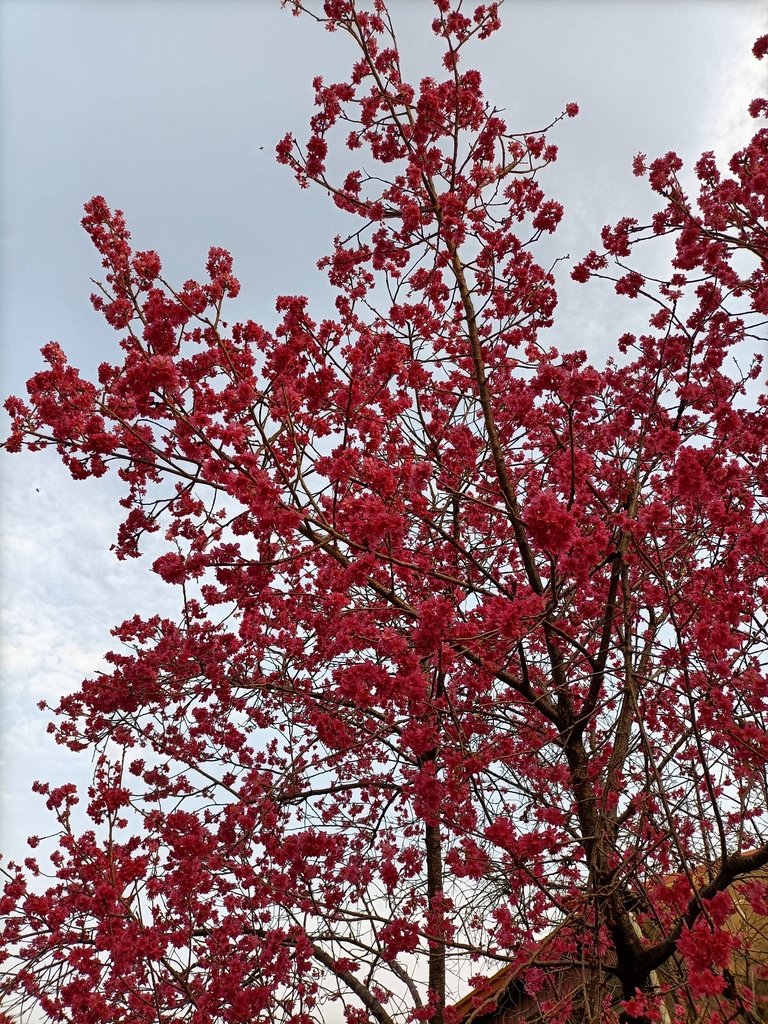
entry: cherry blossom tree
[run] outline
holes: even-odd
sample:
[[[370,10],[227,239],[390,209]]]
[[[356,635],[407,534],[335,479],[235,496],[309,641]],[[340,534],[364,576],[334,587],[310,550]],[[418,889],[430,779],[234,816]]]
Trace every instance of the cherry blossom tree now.
[[[591,365],[586,351],[548,346],[557,302],[553,269],[537,255],[564,211],[542,188],[559,120],[579,113],[573,102],[544,131],[517,135],[488,100],[466,51],[499,28],[498,5],[434,0],[432,29],[443,48],[443,78],[405,82],[391,20],[382,1],[332,0],[310,8],[292,0],[293,9],[346,36],[356,59],[345,82],[314,81],[316,107],[306,143],[286,135],[277,154],[303,187],[320,186],[350,221],[322,263],[336,304],[333,316],[314,318],[306,297],[279,296],[277,328],[225,321],[227,300],[240,290],[228,252],[211,248],[203,280],[172,285],[155,251],[133,251],[123,215],[99,196],[86,203],[84,223],[106,271],[92,302],[120,337],[120,353],[87,381],[52,342],[24,400],[9,398],[9,450],[53,448],[77,480],[116,472],[125,489],[116,556],[137,559],[150,539],[162,548],[151,569],[180,593],[180,619],[136,616],[116,627],[109,667],[60,700],[50,727],[58,744],[95,753],[89,792],[39,783],[57,834],[22,865],[5,864],[2,908],[5,1004],[77,1024],[334,1020],[450,1024],[467,981],[509,964],[531,995],[546,989],[548,971],[575,970],[591,981],[546,1010],[550,1019],[661,1020],[669,1007],[703,1006],[708,1020],[754,1019],[759,977],[734,984],[733,888],[750,913],[768,915],[767,635],[768,417],[759,342],[768,314],[768,132],[764,128],[723,168],[707,152],[695,166],[698,196],[683,188],[676,154],[634,164],[659,199],[651,225],[627,218],[603,230],[602,246],[572,266],[573,278],[635,300],[638,331],[621,336],[605,366]],[[647,276],[640,259],[667,244],[671,262],[667,276]]]

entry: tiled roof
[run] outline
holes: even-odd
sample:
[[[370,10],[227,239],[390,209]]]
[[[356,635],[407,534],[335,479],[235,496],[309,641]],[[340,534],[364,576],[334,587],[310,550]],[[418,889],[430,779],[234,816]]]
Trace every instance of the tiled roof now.
[[[455,1004],[452,1008],[453,1013],[458,1015],[458,1020],[463,1021],[481,1018],[492,1012],[497,1008],[498,1000],[509,988],[514,980],[514,966],[510,964],[505,966],[489,978],[480,986],[474,989]]]

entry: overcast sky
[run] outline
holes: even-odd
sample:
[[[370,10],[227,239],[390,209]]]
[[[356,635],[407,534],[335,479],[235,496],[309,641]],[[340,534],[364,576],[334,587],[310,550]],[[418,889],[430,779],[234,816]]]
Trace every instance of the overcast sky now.
[[[82,203],[96,193],[125,211],[137,248],[157,248],[169,278],[179,282],[201,273],[210,244],[230,248],[244,290],[230,314],[272,323],[275,294],[298,292],[328,302],[314,262],[327,251],[341,215],[319,193],[299,190],[288,172],[274,163],[274,143],[289,129],[304,138],[315,73],[343,79],[353,57],[344,39],[279,9],[279,0],[0,0],[0,374],[3,394],[24,394],[24,382],[40,366],[39,348],[52,338],[60,342],[74,364],[89,372],[114,352],[118,338],[89,307],[90,279],[100,277],[99,260],[79,225]],[[728,154],[755,130],[744,109],[767,86],[749,50],[756,36],[768,31],[768,4],[761,0],[506,0],[503,32],[471,52],[488,92],[516,131],[540,128],[575,100],[583,113],[556,130],[561,159],[542,184],[567,209],[556,252],[577,257],[596,244],[603,223],[650,209],[647,186],[631,177],[631,157],[640,150],[652,157],[674,148],[689,162],[705,148]],[[29,788],[34,777],[86,780],[88,763],[52,746],[35,703],[70,690],[99,666],[112,626],[137,611],[174,613],[177,595],[148,572],[150,559],[118,564],[109,551],[118,517],[112,480],[77,484],[46,454],[0,457],[2,562],[0,852],[23,857],[26,834],[45,834],[48,818]],[[599,362],[610,351],[635,307],[616,307],[608,294],[566,283],[561,292],[560,344],[588,348]],[[430,5],[426,0],[399,0],[392,5],[411,77],[439,72],[429,38]]]

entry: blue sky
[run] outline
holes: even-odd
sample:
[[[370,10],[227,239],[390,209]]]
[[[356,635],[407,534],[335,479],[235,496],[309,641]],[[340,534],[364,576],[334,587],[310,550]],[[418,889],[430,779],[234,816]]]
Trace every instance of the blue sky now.
[[[169,278],[180,281],[200,273],[210,244],[230,248],[244,289],[229,315],[272,322],[275,294],[300,292],[322,305],[328,298],[314,264],[342,228],[341,215],[315,191],[302,192],[273,158],[274,144],[288,129],[304,137],[314,74],[343,78],[353,58],[341,35],[328,35],[306,18],[295,19],[271,0],[0,0],[0,377],[3,393],[24,393],[24,382],[40,364],[40,346],[56,338],[77,364],[90,373],[119,340],[89,307],[90,278],[99,278],[99,260],[79,226],[82,203],[97,193],[125,211],[138,248],[157,248]],[[491,97],[517,131],[541,128],[574,99],[583,113],[556,130],[560,161],[542,183],[566,207],[566,221],[556,239],[556,253],[578,256],[595,244],[603,223],[651,208],[647,186],[631,177],[631,158],[640,149],[653,157],[673,147],[689,162],[705,148],[727,153],[747,140],[751,127],[745,105],[766,86],[749,51],[755,36],[768,31],[768,4],[757,0],[507,0],[502,33],[472,53]],[[27,833],[45,834],[47,815],[28,789],[34,777],[87,780],[89,764],[53,747],[35,702],[55,699],[96,669],[110,644],[109,628],[135,611],[174,613],[176,596],[148,571],[151,558],[118,564],[109,551],[117,521],[115,482],[73,483],[51,455],[0,457],[2,645],[0,664],[0,851],[19,857]],[[581,289],[564,282],[557,342],[588,348],[599,362],[611,350],[635,309],[594,288]],[[438,72],[429,36],[430,4],[425,0],[398,0],[391,6],[412,77]]]

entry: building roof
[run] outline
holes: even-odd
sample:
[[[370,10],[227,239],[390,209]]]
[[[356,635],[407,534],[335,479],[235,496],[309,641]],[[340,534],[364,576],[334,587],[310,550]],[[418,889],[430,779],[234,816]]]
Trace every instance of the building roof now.
[[[507,991],[514,980],[514,965],[508,963],[479,986],[474,989],[453,1005],[452,1010],[458,1020],[463,1021],[481,1018],[496,1010],[499,1000]]]

